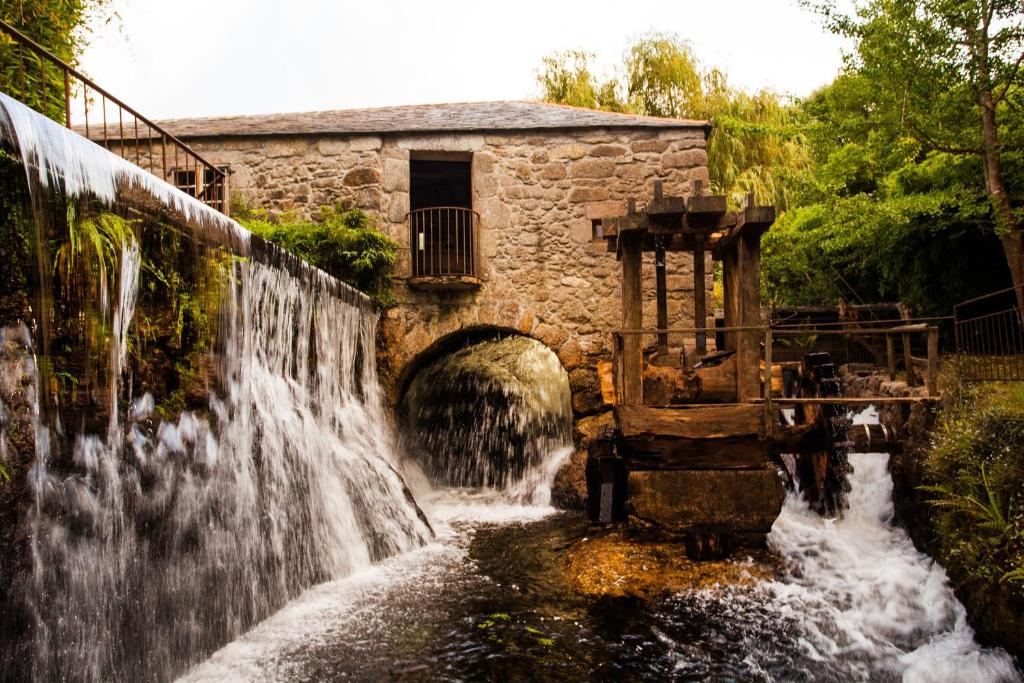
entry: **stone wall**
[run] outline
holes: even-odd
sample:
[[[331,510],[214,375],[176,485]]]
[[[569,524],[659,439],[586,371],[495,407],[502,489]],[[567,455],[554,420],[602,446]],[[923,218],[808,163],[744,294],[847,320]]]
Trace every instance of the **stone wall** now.
[[[610,332],[621,324],[619,264],[603,243],[592,243],[592,220],[624,213],[627,199],[644,200],[650,196],[655,178],[664,179],[666,194],[689,194],[693,180],[708,182],[704,131],[701,127],[663,130],[623,129],[487,134],[244,138],[192,141],[198,151],[215,163],[230,165],[232,191],[245,198],[250,206],[309,216],[319,207],[345,201],[378,216],[384,229],[402,245],[396,270],[396,294],[400,305],[386,312],[382,325],[382,378],[392,389],[403,367],[442,337],[469,327],[483,325],[515,329],[538,338],[557,353],[568,370],[610,353]],[[440,151],[472,154],[473,207],[480,213],[478,270],[484,286],[471,293],[418,292],[404,285],[409,272],[409,235],[405,217],[409,207],[409,154]],[[692,264],[689,255],[669,254],[669,325],[692,325]],[[654,322],[653,258],[647,257],[645,321]],[[706,290],[711,294],[712,270],[708,256]]]

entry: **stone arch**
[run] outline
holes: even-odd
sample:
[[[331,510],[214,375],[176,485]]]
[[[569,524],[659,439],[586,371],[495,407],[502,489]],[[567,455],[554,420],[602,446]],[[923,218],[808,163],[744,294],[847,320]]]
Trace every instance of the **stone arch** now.
[[[461,328],[440,336],[407,360],[397,374],[395,385],[395,393],[396,405],[400,404],[410,383],[419,371],[438,359],[464,346],[478,342],[512,336],[519,336],[534,339],[543,344],[543,341],[516,328],[490,324],[479,324]],[[545,344],[545,346],[557,354],[557,350]]]
[[[419,306],[403,304],[389,310],[384,314],[378,329],[377,362],[380,378],[390,405],[396,406],[410,378],[409,370],[427,354],[436,353],[438,348],[452,348],[446,344],[459,343],[465,339],[482,339],[509,334],[523,335],[537,340],[555,353],[565,370],[571,372],[586,361],[574,325],[546,320],[531,307],[506,301],[463,305],[458,304],[443,306],[436,303]]]

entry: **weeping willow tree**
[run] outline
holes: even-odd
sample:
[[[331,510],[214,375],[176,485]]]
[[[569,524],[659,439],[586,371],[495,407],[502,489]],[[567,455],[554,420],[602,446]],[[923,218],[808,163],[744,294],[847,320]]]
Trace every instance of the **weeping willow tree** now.
[[[558,53],[543,59],[538,81],[544,101],[605,110],[674,118],[708,119],[714,124],[708,144],[709,170],[712,191],[730,195],[736,204],[749,192],[783,210],[792,203],[794,184],[807,163],[806,148],[800,136],[800,110],[773,91],[762,90],[752,94],[732,87],[722,71],[703,66],[687,43],[672,34],[649,34],[639,38],[629,47],[615,76],[603,78],[592,70],[593,54],[577,50]]]

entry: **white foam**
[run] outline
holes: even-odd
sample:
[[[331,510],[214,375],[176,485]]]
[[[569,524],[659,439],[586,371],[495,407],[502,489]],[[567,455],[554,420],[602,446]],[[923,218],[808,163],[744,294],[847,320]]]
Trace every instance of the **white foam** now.
[[[805,628],[805,651],[808,657],[834,659],[854,678],[865,678],[880,670],[916,681],[987,681],[1018,680],[1010,657],[1000,650],[984,650],[975,643],[963,608],[954,595],[942,566],[916,550],[904,530],[892,526],[892,481],[887,468],[887,454],[849,454],[854,470],[848,511],[839,519],[824,519],[814,513],[796,496],[790,495],[770,535],[769,544],[785,559],[787,578],[769,585],[782,613],[799,618]]]

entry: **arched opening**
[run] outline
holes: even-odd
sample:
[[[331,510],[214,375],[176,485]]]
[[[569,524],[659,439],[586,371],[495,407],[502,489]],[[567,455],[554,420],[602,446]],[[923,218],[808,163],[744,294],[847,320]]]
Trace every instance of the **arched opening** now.
[[[411,362],[403,375],[398,410],[407,447],[429,478],[437,485],[463,487],[488,487],[521,492],[526,499],[536,499],[528,489],[550,487],[550,481],[571,442],[572,417],[568,376],[554,352],[536,339],[502,328],[480,326],[443,338]]]

